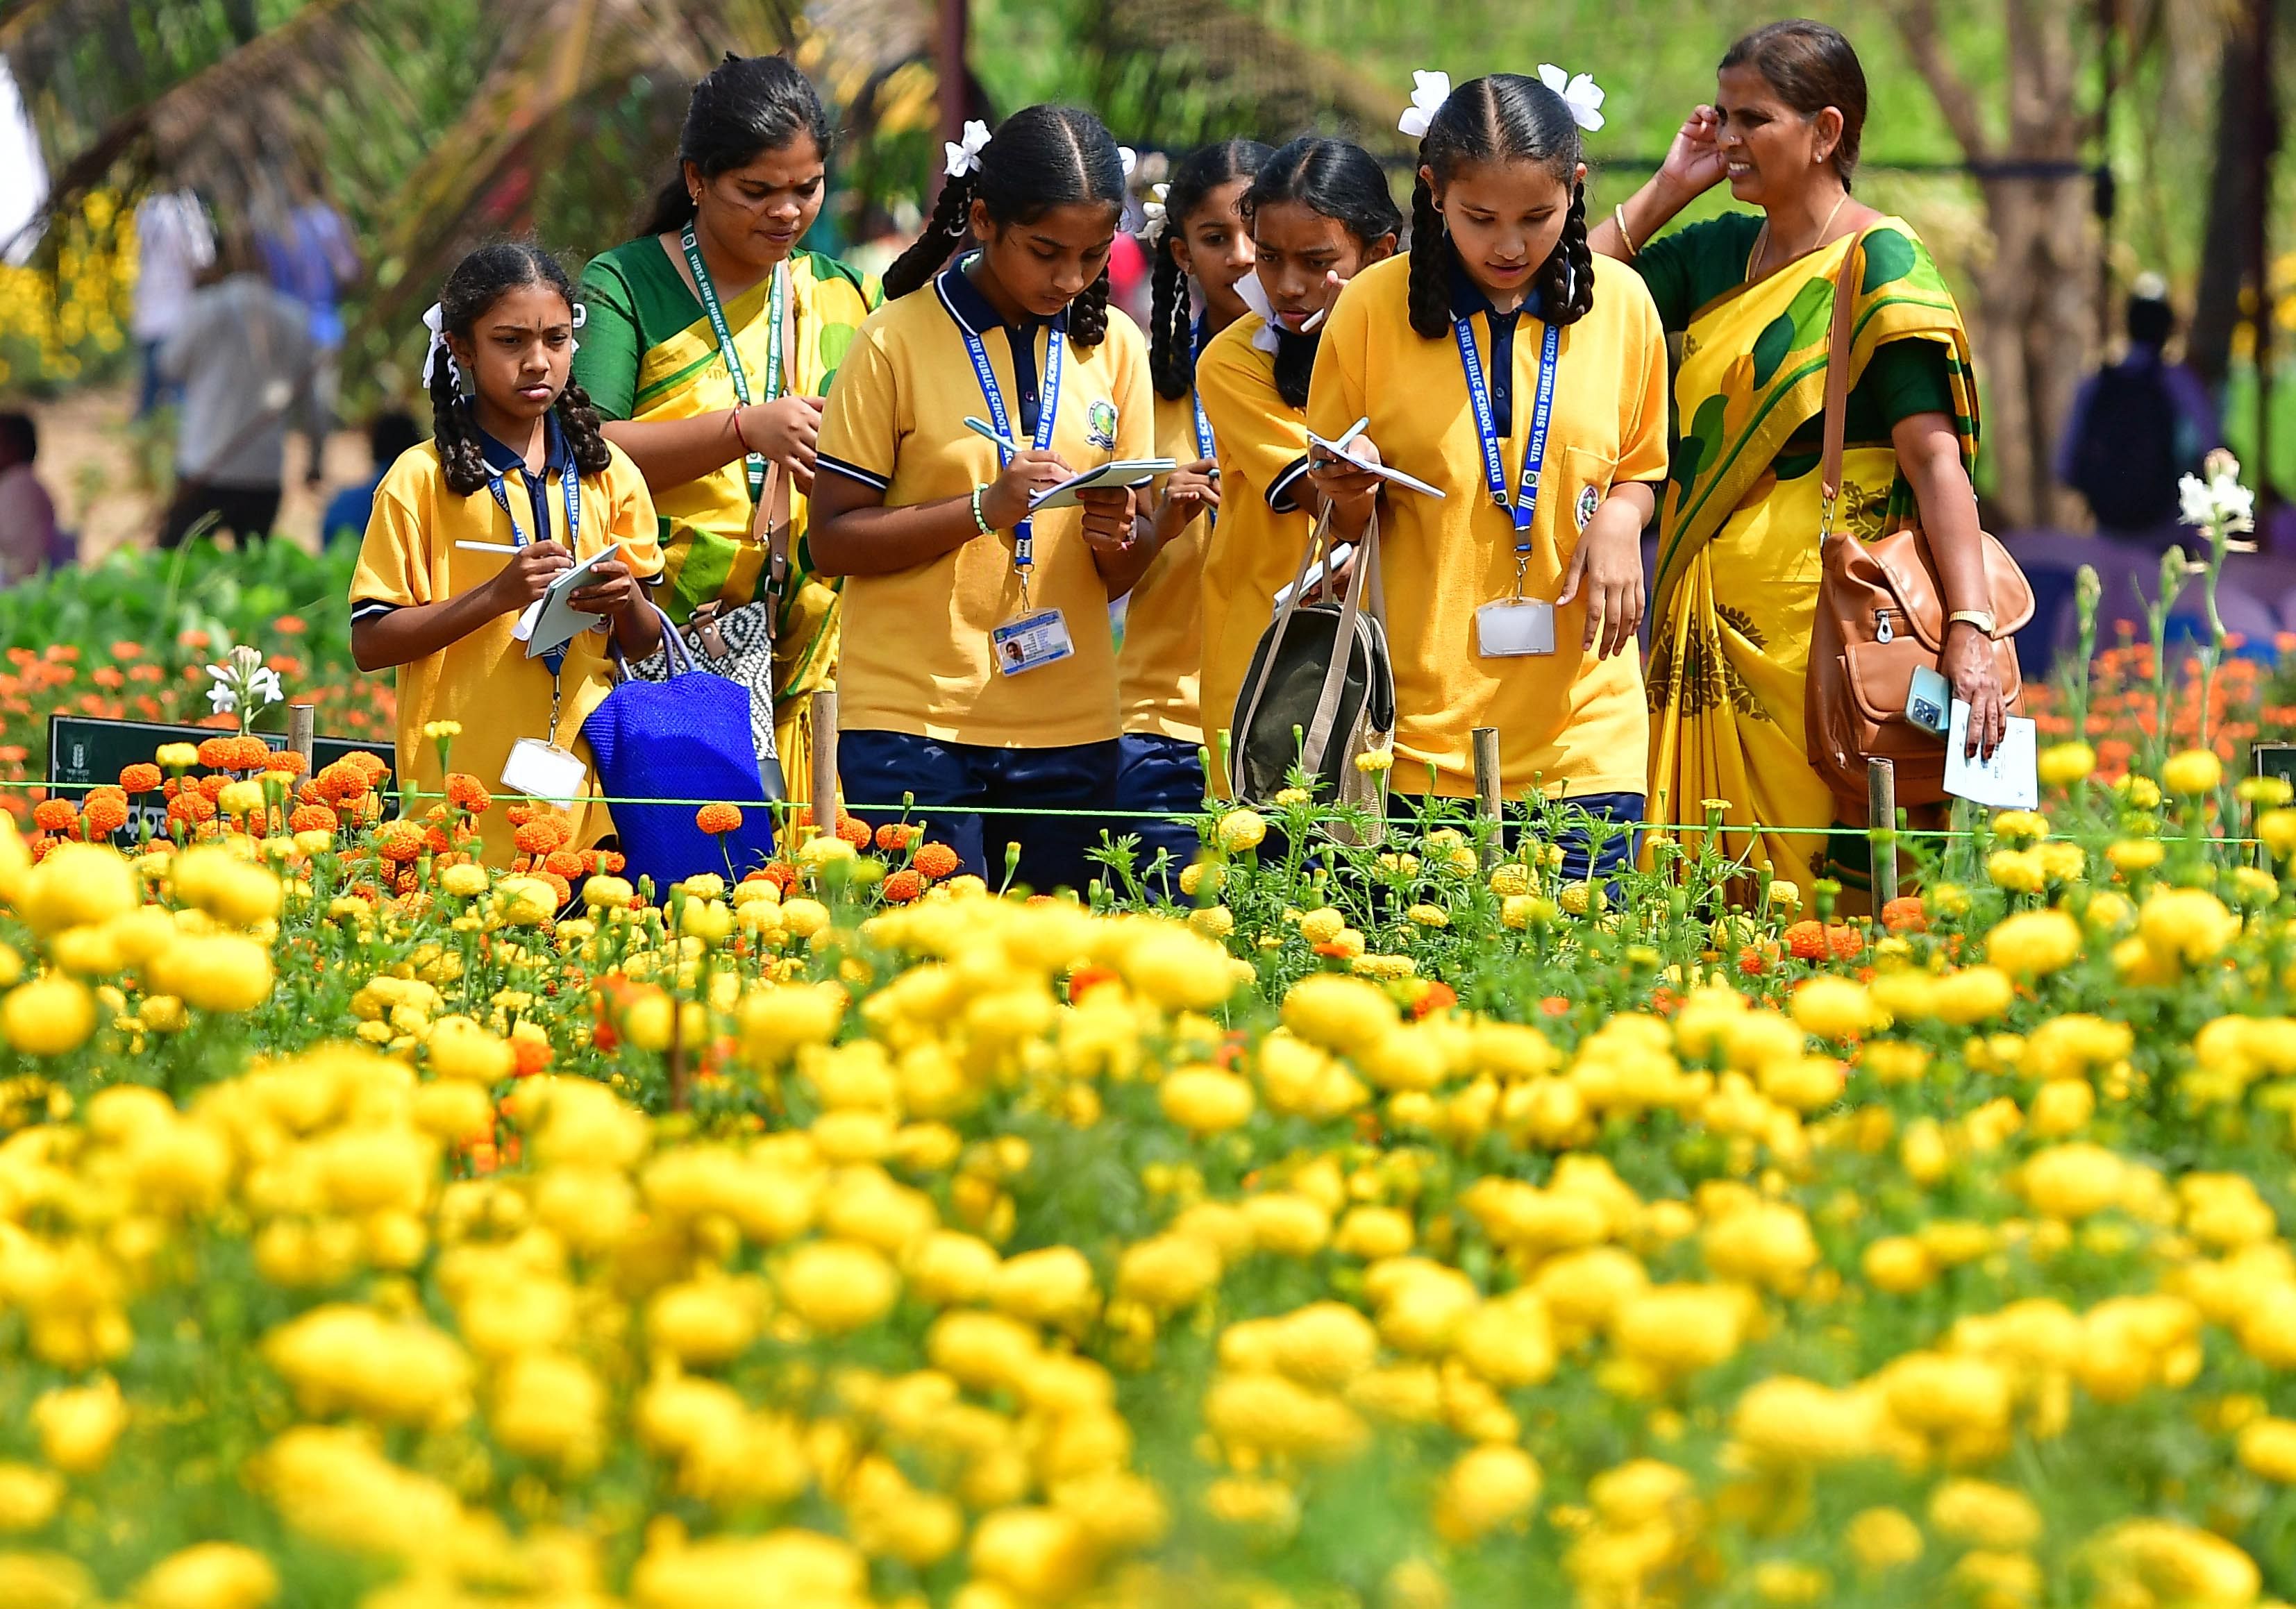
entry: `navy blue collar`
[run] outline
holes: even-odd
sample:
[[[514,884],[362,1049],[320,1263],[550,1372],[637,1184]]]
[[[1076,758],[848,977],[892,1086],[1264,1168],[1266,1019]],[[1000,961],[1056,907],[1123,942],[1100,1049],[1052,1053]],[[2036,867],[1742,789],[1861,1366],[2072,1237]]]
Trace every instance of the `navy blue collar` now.
[[[1192,325],[1193,355],[1200,357],[1211,338],[1207,315],[1199,315]]]
[[[514,470],[523,473],[526,468],[523,453],[510,447],[477,425],[474,415],[472,421],[487,465],[497,475],[505,475]],[[554,407],[545,417],[545,451],[544,476],[566,470],[570,465],[570,450]]]
[[[1465,318],[1480,312],[1495,331],[1504,319],[1510,330],[1520,315],[1541,316],[1541,299],[1537,288],[1532,289],[1522,304],[1513,314],[1499,314],[1487,295],[1473,281],[1453,252],[1449,273],[1450,310],[1454,319]]]
[[[1064,331],[1068,323],[1066,308],[1047,321],[1028,317],[1016,325],[1009,324],[964,270],[977,254],[969,253],[949,265],[938,278],[943,303],[967,332],[978,337],[1000,327],[1032,339],[1037,330],[1046,324]]]

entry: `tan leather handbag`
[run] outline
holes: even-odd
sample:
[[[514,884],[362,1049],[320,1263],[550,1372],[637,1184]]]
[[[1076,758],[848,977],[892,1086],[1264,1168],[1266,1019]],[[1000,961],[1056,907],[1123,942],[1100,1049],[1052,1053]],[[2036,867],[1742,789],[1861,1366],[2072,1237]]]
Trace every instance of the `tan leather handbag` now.
[[[1906,806],[1935,804],[1944,800],[1945,742],[1907,718],[1906,707],[1916,668],[1939,669],[1948,609],[1928,539],[1918,527],[1894,531],[1867,543],[1835,527],[1836,504],[1841,488],[1852,306],[1866,249],[1862,235],[1845,256],[1836,279],[1824,394],[1821,543],[1822,573],[1807,674],[1805,712],[1808,760],[1835,796],[1839,820],[1866,820],[1868,759],[1878,757],[1894,762],[1897,802]],[[2030,585],[2014,559],[1994,535],[1980,532],[1995,628],[1990,647],[2006,711],[2016,713],[2022,687],[2012,633],[2030,621],[2036,606]]]

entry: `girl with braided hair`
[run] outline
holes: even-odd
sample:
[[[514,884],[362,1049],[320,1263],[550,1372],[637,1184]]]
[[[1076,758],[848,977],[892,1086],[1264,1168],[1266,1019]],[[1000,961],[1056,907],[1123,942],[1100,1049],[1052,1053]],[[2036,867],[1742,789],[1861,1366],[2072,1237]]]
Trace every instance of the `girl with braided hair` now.
[[[436,746],[422,738],[427,723],[453,720],[463,728],[452,752],[456,769],[494,784],[521,739],[534,739],[567,749],[591,769],[580,727],[614,684],[603,632],[628,657],[652,652],[660,641],[660,622],[643,584],[662,569],[653,506],[638,468],[604,437],[586,393],[570,378],[578,319],[568,276],[554,257],[529,243],[498,243],[471,252],[449,275],[428,322],[433,333],[426,375],[433,403],[434,439],[405,452],[380,482],[350,591],[353,657],[362,670],[398,669],[398,759],[403,781],[435,802],[445,781]],[[568,601],[601,619],[556,656],[529,657],[513,631],[518,618],[565,570],[606,548],[619,549]],[[574,847],[586,847],[612,830],[607,812],[576,799],[556,803],[570,811]],[[480,819],[488,857],[506,865],[514,826],[498,811]]]
[[[1035,105],[947,146],[947,180],[922,238],[886,271],[887,303],[863,324],[829,394],[817,446],[812,552],[824,573],[847,576],[839,714],[840,782],[857,815],[890,820],[909,795],[930,833],[954,847],[969,872],[1016,877],[1038,891],[1087,883],[1087,847],[1113,820],[1034,811],[1108,811],[1112,801],[1120,726],[1109,602],[1131,590],[1152,554],[1136,532],[1133,490],[1087,490],[1071,505],[1034,510],[1034,495],[1098,464],[1153,457],[1154,420],[1146,347],[1137,326],[1110,305],[1107,265],[1126,192],[1128,162],[1099,119],[1077,109]],[[967,235],[978,248],[948,263]]]
[[[1349,461],[1316,449],[1310,471],[1341,538],[1355,539],[1379,509],[1398,716],[1394,776],[1446,796],[1473,796],[1472,729],[1498,729],[1503,794],[1521,801],[1536,789],[1626,824],[1641,820],[1648,728],[1635,633],[1643,608],[1640,540],[1667,470],[1666,351],[1657,311],[1637,275],[1588,250],[1580,131],[1601,127],[1599,87],[1545,67],[1538,78],[1498,73],[1452,88],[1441,73],[1423,73],[1399,127],[1421,138],[1409,255],[1360,274],[1334,307],[1316,366],[1307,416],[1316,435],[1335,439],[1366,415],[1370,425],[1349,450],[1364,462],[1390,464],[1445,494],[1394,490]],[[1631,835],[1608,839],[1595,867],[1582,832],[1562,843],[1570,875],[1601,874],[1626,855]]]
[[[1200,149],[1180,163],[1149,208],[1152,293],[1150,344],[1159,453],[1182,466],[1163,485],[1143,524],[1156,554],[1127,600],[1123,648],[1119,658],[1119,705],[1124,723],[1116,796],[1119,808],[1144,813],[1136,824],[1148,862],[1160,848],[1168,854],[1171,878],[1193,858],[1198,842],[1193,826],[1168,817],[1201,809],[1206,796],[1199,693],[1202,645],[1201,584],[1206,543],[1221,505],[1214,435],[1195,388],[1196,357],[1209,341],[1249,312],[1237,283],[1252,271],[1255,256],[1241,208],[1246,189],[1271,152],[1255,141],[1234,140]]]

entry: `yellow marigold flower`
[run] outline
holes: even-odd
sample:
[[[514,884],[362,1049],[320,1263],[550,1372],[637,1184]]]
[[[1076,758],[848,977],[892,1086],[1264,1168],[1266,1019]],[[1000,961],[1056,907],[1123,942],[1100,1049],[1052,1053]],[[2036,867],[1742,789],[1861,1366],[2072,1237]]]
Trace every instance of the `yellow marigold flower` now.
[[[2258,817],[2255,824],[2257,835],[2275,857],[2284,860],[2296,854],[2296,810],[2284,806],[2266,811]]]
[[[1218,1285],[1224,1266],[1218,1250],[1200,1237],[1168,1232],[1130,1246],[1119,1259],[1116,1285],[1118,1296],[1137,1302],[1160,1313],[1170,1313],[1193,1304]]]
[[[2165,845],[2155,837],[2119,838],[2106,847],[2106,859],[2118,871],[2131,875],[2157,868],[2165,859]]]
[[[840,1335],[876,1321],[890,1310],[899,1294],[901,1279],[890,1263],[874,1249],[851,1241],[826,1240],[809,1243],[793,1253],[779,1271],[777,1285],[790,1309],[814,1330]]]
[[[857,847],[834,834],[818,833],[806,840],[797,847],[794,857],[798,865],[818,872],[833,864],[841,865],[854,861],[857,854]]]
[[[1797,988],[1790,1006],[1794,1022],[1802,1031],[1823,1040],[1858,1039],[1882,1018],[1867,988],[1851,979],[1823,976],[1810,979]]]
[[[1992,852],[1987,859],[1988,878],[1997,886],[2017,893],[2032,893],[2040,891],[2046,884],[2046,870],[2039,856],[2030,850],[2002,849]]]
[[[18,913],[39,935],[46,936],[68,927],[101,923],[135,908],[143,900],[136,874],[126,859],[106,845],[66,841],[56,844],[44,860],[25,873],[16,903]]]
[[[1301,936],[1313,945],[1332,942],[1347,926],[1344,913],[1335,907],[1325,906],[1305,912],[1300,919],[1298,925]]]
[[[463,734],[463,727],[459,722],[451,720],[440,720],[425,723],[422,729],[422,734],[426,739],[434,741],[456,738]]]
[[[2090,776],[2096,770],[2097,757],[2093,747],[2083,742],[2069,741],[2054,745],[2041,752],[2037,762],[2040,782],[2054,787],[2068,787]]]
[[[102,1467],[127,1421],[127,1408],[115,1380],[104,1375],[87,1386],[49,1388],[32,1403],[30,1417],[48,1463],[68,1474],[88,1474]]]
[[[261,783],[250,780],[243,780],[227,784],[218,791],[216,800],[218,809],[226,815],[236,818],[248,816],[261,812],[266,804]]]
[[[1234,912],[1226,906],[1215,904],[1196,910],[1189,914],[1188,924],[1195,931],[1209,938],[1222,939],[1233,932],[1235,925]]]
[[[1908,1236],[1892,1236],[1869,1244],[1861,1260],[1861,1269],[1867,1281],[1876,1288],[1893,1295],[1906,1295],[1922,1289],[1936,1278],[1939,1270],[1927,1248],[1919,1240]]]
[[[179,997],[192,1007],[216,1012],[247,1012],[270,997],[274,978],[270,951],[254,939],[234,933],[182,936],[154,958],[146,969],[147,980],[157,991]]]
[[[2285,1484],[2296,1483],[2296,1420],[2273,1417],[2253,1419],[2241,1428],[2236,1446],[2238,1459],[2244,1468],[2266,1479]]]
[[[1407,920],[1415,925],[1433,928],[1447,927],[1450,924],[1449,914],[1439,906],[1424,903],[1419,903],[1409,906],[1405,913]]]
[[[1180,876],[1180,888],[1184,895],[1192,898],[1205,891],[1216,895],[1225,887],[1226,867],[1217,862],[1197,861],[1182,869]]]
[[[1493,869],[1488,878],[1488,886],[1494,894],[1503,898],[1525,894],[1530,891],[1529,869],[1520,862],[1506,862]]]
[[[1296,1528],[1299,1519],[1299,1500],[1290,1486],[1277,1480],[1242,1476],[1225,1476],[1210,1483],[1203,1493],[1206,1511],[1224,1523],[1285,1536]],[[1365,756],[1358,756],[1358,766]]]
[[[1393,764],[1393,754],[1390,748],[1369,749],[1357,755],[1354,764],[1359,772],[1368,774],[1375,774],[1388,772]]]
[[[1248,1121],[1255,1106],[1251,1088],[1244,1079],[1205,1066],[1183,1068],[1168,1075],[1159,1092],[1160,1106],[1166,1116],[1197,1136],[1218,1133],[1241,1126]]]
[[[2223,775],[2222,763],[2213,752],[2198,748],[2185,750],[2169,757],[2161,767],[2161,783],[2169,792],[2185,796],[2196,796],[2210,792],[2219,787]]]
[[[135,1587],[133,1600],[137,1609],[262,1609],[277,1597],[281,1586],[276,1570],[263,1555],[239,1544],[212,1541],[196,1544],[172,1554],[152,1568]]]
[[[2052,1079],[2034,1096],[2029,1113],[2029,1127],[2039,1138],[2061,1138],[2076,1132],[2087,1125],[2095,1113],[2095,1097],[2094,1089],[2084,1077]]]
[[[1992,929],[1987,939],[1987,960],[2013,976],[2032,977],[2058,971],[2078,958],[2081,949],[2080,926],[2066,912],[2054,909],[2021,912],[2011,915]]]
[[[0,1001],[0,1029],[11,1047],[32,1056],[56,1056],[77,1049],[86,1041],[96,1027],[96,1001],[86,986],[74,979],[53,976],[22,984]]]
[[[1755,1564],[1751,1580],[1758,1597],[1765,1603],[1790,1605],[1816,1604],[1824,1599],[1832,1589],[1833,1580],[1821,1567],[1779,1559],[1766,1559]]]
[[[2200,1528],[2172,1519],[2139,1518],[2121,1521],[2093,1540],[2089,1550],[2105,1601],[2145,1601],[2226,1609],[2252,1603],[2261,1587],[2260,1572],[2254,1562],[2237,1546]]]
[[[2119,1203],[2128,1181],[2127,1164],[2116,1153],[2091,1144],[2077,1143],[2055,1147],[2035,1154],[2022,1165],[2022,1191],[2036,1210],[2048,1216],[2069,1221],[2090,1216]]]
[[[2005,810],[1995,816],[1992,826],[1997,835],[2013,843],[2027,844],[2041,841],[2049,836],[2050,826],[2046,815],[2035,811]]]
[[[807,898],[784,899],[780,907],[783,925],[791,935],[801,940],[809,939],[828,927],[831,918],[827,906],[817,901]]]
[[[467,899],[483,895],[492,885],[489,875],[482,866],[468,863],[460,863],[446,869],[440,875],[440,886],[445,893],[452,896]]]
[[[468,1017],[450,1016],[437,1020],[424,1043],[430,1069],[441,1078],[459,1080],[489,1086],[509,1077],[516,1064],[516,1054],[509,1042]]]
[[[1845,1534],[1850,1551],[1863,1571],[1876,1573],[1902,1567],[1918,1561],[1925,1546],[1919,1525],[1901,1510],[1885,1506],[1864,1509],[1851,1519]]]
[[[1088,1321],[1100,1301],[1090,1263],[1072,1246],[1054,1246],[1017,1255],[1002,1263],[991,1282],[988,1294],[992,1305],[1015,1318],[1040,1325],[1064,1327]]]
[[[1184,926],[1165,922],[1146,923],[1120,958],[1119,968],[1128,984],[1144,999],[1168,1011],[1209,1010],[1222,1004],[1234,992],[1239,981],[1227,953],[1219,944]]]
[[[603,875],[594,875],[586,880],[580,891],[580,896],[586,905],[595,908],[618,909],[630,906],[636,898],[635,887],[622,878]]]
[[[1771,905],[1775,909],[1790,911],[1800,910],[1803,902],[1802,891],[1798,884],[1789,879],[1774,878],[1769,885],[1768,895]]]
[[[1539,1467],[1528,1453],[1516,1446],[1494,1444],[1475,1448],[1463,1456],[1447,1474],[1436,1500],[1435,1521],[1439,1532],[1455,1544],[1466,1545],[1503,1526],[1511,1526],[1526,1519],[1536,1504],[1543,1483]]]
[[[23,1463],[0,1463],[0,1533],[33,1531],[45,1527],[53,1516],[64,1493],[64,1482],[56,1473]]]
[[[1248,808],[1228,811],[1219,818],[1216,825],[1215,840],[1222,849],[1233,854],[1254,849],[1265,840],[1268,825],[1264,817]]]
[[[185,771],[198,764],[198,752],[196,745],[184,742],[173,742],[159,746],[154,755],[156,762],[164,768],[175,771]]]
[[[2146,949],[2161,960],[2193,966],[2214,957],[2228,945],[2240,928],[2240,919],[2214,895],[2198,888],[2158,889],[2147,898],[2138,915],[2138,935]]]
[[[2044,1530],[2041,1511],[2026,1494],[2009,1487],[1977,1479],[1961,1478],[1943,1482],[1931,1495],[1927,1514],[1931,1528],[1945,1537],[1969,1545],[2004,1550],[2028,1548],[2039,1539]]]
[[[1274,796],[1273,802],[1278,807],[1290,807],[1307,804],[1312,802],[1312,796],[1308,789],[1288,787],[1280,790]]]

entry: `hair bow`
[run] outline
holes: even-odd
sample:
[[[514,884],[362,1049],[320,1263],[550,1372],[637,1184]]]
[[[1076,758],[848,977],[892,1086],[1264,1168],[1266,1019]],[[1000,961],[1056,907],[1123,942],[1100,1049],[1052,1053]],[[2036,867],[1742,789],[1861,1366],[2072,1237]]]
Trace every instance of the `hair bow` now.
[[[434,303],[422,316],[422,322],[429,333],[429,340],[422,369],[422,380],[426,388],[435,384],[435,366],[442,361],[446,365],[447,372],[459,388],[459,370],[445,340],[443,310],[441,304]]]
[[[984,122],[976,119],[964,122],[961,142],[945,142],[946,176],[950,178],[957,178],[980,170],[982,165],[981,153],[992,139],[991,132]]]
[[[1440,71],[1416,70],[1411,106],[1400,115],[1398,125],[1399,131],[1417,140],[1425,136],[1434,117],[1449,97],[1452,88],[1447,74]]]
[[[1138,162],[1138,154],[1131,146],[1119,144],[1117,148],[1124,177],[1128,182],[1135,174]]]
[[[571,328],[578,332],[586,326],[586,305],[579,302],[570,303]],[[570,339],[569,345],[570,355],[579,349],[579,340]]]
[[[1571,76],[1554,64],[1541,64],[1537,71],[1543,84],[1562,99],[1578,127],[1587,133],[1600,130],[1605,124],[1601,110],[1606,94],[1587,72]]]
[[[1151,186],[1150,199],[1142,203],[1144,223],[1143,234],[1152,244],[1160,242],[1168,226],[1168,214],[1167,199],[1170,184],[1160,183]]]

